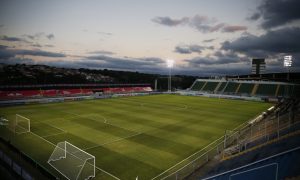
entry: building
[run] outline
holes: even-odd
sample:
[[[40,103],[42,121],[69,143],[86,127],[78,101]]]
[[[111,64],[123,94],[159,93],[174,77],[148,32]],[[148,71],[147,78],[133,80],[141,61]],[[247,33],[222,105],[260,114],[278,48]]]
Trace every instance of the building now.
[[[266,67],[265,59],[252,59],[252,72],[250,73],[255,74],[260,74],[265,73]]]

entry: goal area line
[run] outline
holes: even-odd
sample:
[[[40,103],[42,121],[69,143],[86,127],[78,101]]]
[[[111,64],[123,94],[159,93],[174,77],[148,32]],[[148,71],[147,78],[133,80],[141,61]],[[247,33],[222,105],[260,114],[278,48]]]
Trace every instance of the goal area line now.
[[[95,165],[95,168],[100,171],[114,178],[114,179],[121,180],[121,179],[114,175]],[[56,147],[56,144],[53,143],[49,141],[41,136],[40,136],[37,134],[33,132],[27,132],[39,138],[55,147]]]

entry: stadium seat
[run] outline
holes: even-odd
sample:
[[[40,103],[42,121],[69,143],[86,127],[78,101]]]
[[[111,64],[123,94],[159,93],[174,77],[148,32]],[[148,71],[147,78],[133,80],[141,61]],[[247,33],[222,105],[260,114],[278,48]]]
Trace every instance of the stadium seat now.
[[[217,92],[222,92],[224,89],[227,83],[228,82],[221,82],[221,83],[217,89],[214,90]]]
[[[53,97],[57,96],[57,90],[42,90],[42,95],[45,97]]]
[[[275,97],[276,89],[277,89],[277,85],[273,84],[259,84],[258,88],[256,92],[256,95],[263,96],[268,96]]]
[[[240,88],[239,86],[238,94],[245,94],[250,95],[254,87],[254,84],[250,83],[241,83]]]
[[[81,89],[64,89],[62,90],[58,90],[58,94],[63,96],[67,96],[78,95],[82,94],[82,93]]]
[[[192,91],[200,91],[201,89],[205,83],[204,81],[197,81],[191,88]]]
[[[228,94],[232,94],[235,93],[237,88],[238,88],[239,84],[240,83],[232,82],[228,82],[228,83],[224,90],[224,93]]]
[[[204,86],[204,88],[203,86],[201,91],[212,92],[213,92],[219,83],[220,82],[210,82],[208,81]]]
[[[23,90],[21,91],[0,91],[0,98],[3,99],[17,99],[28,98],[41,97],[41,95],[40,90]]]

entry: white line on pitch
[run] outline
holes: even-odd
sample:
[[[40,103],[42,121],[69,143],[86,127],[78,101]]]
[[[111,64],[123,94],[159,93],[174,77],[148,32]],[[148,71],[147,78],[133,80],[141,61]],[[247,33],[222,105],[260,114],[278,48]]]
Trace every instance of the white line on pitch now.
[[[102,122],[102,123],[112,126],[126,130],[134,132],[137,132],[135,130],[126,128],[119,126],[106,122]],[[71,114],[76,116],[91,120],[93,120],[99,122],[97,119],[86,117],[82,115],[77,114],[64,111],[62,112],[66,113]]]
[[[120,100],[132,102],[137,103],[141,106],[143,107],[144,105],[149,104],[155,105],[157,106],[161,106],[165,107],[168,106],[172,108],[184,109],[188,109],[188,106],[184,104],[178,104],[180,105],[180,106],[176,105],[175,105],[168,103],[152,103],[154,102],[142,103],[142,102],[137,100],[133,100],[129,98],[121,98],[123,99],[118,99]],[[181,106],[182,105],[182,107],[179,107]]]
[[[54,136],[62,134],[65,134],[67,132],[61,132],[59,133],[52,134],[43,136],[40,136],[44,138],[47,137]]]
[[[143,133],[141,131],[140,133],[136,133],[132,135],[131,135],[121,138],[116,139],[112,141],[97,145],[83,149],[84,150],[92,149],[95,148],[103,146],[117,142],[122,140],[127,139],[132,137],[137,136]]]
[[[100,168],[95,165],[95,168],[109,175],[118,180],[119,180],[121,179],[112,174]],[[40,138],[49,143],[55,147],[57,146],[53,143],[38,135],[32,132],[28,132]]]
[[[61,131],[66,132],[66,131],[58,127],[52,125],[48,123],[42,121],[38,121],[37,119],[37,123],[42,123],[48,125]]]

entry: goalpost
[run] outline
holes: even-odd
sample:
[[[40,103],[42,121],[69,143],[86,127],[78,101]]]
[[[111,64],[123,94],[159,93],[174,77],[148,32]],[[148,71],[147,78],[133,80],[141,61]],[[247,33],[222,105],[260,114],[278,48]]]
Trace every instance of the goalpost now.
[[[95,177],[95,156],[92,155],[86,152],[66,141],[62,142],[59,142],[56,146],[54,150],[49,158],[48,163],[55,169],[65,177],[70,180],[87,180],[87,179]]]
[[[18,134],[30,132],[30,119],[27,118],[21,115],[17,114],[16,113],[15,119],[9,121],[9,129],[15,133]]]

